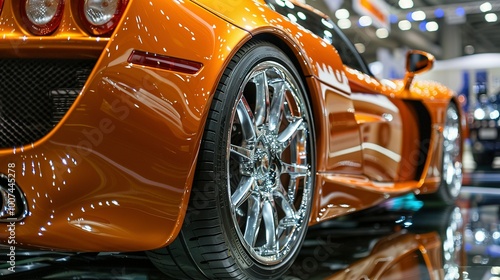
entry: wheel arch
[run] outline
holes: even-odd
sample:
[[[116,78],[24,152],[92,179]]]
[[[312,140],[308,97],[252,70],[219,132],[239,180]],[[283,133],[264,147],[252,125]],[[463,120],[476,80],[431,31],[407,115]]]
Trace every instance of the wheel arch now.
[[[283,51],[292,62],[300,74],[303,81],[305,84],[305,78],[312,75],[312,71],[310,66],[308,62],[304,59],[300,61],[297,56],[304,52],[302,50],[295,48],[291,46],[291,41],[281,38],[276,34],[266,32],[266,33],[255,34],[250,41],[258,40],[261,41],[265,41],[274,45]]]
[[[415,180],[419,181],[421,178],[425,178],[425,171],[428,160],[432,134],[432,120],[431,115],[424,103],[419,100],[407,100],[406,103],[412,108],[416,115],[418,125],[419,133],[419,139],[418,162],[416,166]]]
[[[461,137],[460,141],[461,145],[461,157],[463,160],[464,142],[466,137],[468,137],[465,114],[462,109],[459,102],[455,96],[449,96],[451,97],[435,101],[424,99],[419,100],[424,106],[430,116],[430,145],[426,160],[426,162],[421,174],[419,194],[423,194],[425,198],[429,194],[431,197],[438,191],[441,184],[441,173],[432,172],[434,170],[441,169],[442,159],[442,132],[444,128],[445,116],[442,110],[446,111],[449,105],[453,104],[456,108],[459,115],[459,120],[461,128]]]
[[[316,113],[321,106],[317,100],[313,95],[316,90],[312,85],[307,82],[307,78],[313,76],[314,71],[307,59],[299,59],[303,51],[299,49],[294,45],[289,40],[283,39],[275,34],[271,33],[261,33],[251,37],[253,38],[246,43],[257,40],[262,41],[270,43],[274,45],[284,52],[287,57],[291,60],[294,66],[299,74],[306,91],[306,96],[312,108],[311,109],[312,116],[315,121],[318,117]],[[318,125],[316,120],[314,128],[317,132],[319,128]]]

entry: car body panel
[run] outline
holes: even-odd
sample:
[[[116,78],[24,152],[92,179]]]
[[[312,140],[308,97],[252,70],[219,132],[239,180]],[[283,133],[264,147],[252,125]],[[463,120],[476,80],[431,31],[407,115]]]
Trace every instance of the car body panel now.
[[[16,240],[20,245],[79,251],[129,251],[159,248],[172,242],[179,232],[189,200],[199,147],[210,102],[224,68],[238,49],[253,38],[280,43],[288,48],[307,85],[315,122],[317,170],[315,195],[310,224],[368,207],[390,197],[409,192],[431,192],[436,190],[441,177],[439,169],[441,135],[444,119],[440,117],[451,99],[451,91],[416,82],[407,93],[399,80],[389,87],[368,75],[344,66],[336,50],[315,35],[271,10],[262,1],[234,1],[226,5],[217,1],[158,1],[130,0],[122,20],[110,38],[89,37],[80,26],[72,0],[66,0],[64,23],[54,34],[42,38],[30,35],[19,22],[5,19],[19,18],[16,1],[5,1],[0,22],[0,36],[12,31],[12,35],[0,37],[0,56],[31,57],[89,57],[98,61],[79,96],[64,118],[49,134],[32,144],[17,148],[0,150],[0,173],[7,173],[7,165],[14,162],[17,168],[16,179],[28,199],[30,215],[16,226]],[[204,65],[195,75],[136,65],[127,61],[133,49],[197,62]],[[419,102],[429,111],[431,134],[428,154],[419,175],[416,168],[420,163],[412,159],[419,150],[420,142],[402,146],[409,139],[420,138],[415,113],[406,100]],[[390,139],[381,138],[388,116],[383,114],[391,114],[393,118],[388,130],[396,136]],[[372,147],[383,147],[393,155],[380,161],[372,160],[381,154]],[[369,108],[367,101],[379,100],[380,106]],[[0,240],[7,240],[8,230],[1,230]]]
[[[296,51],[305,62],[310,61],[312,72],[319,80],[345,92],[350,95],[351,90],[361,86],[365,92],[369,87],[371,93],[412,100],[423,100],[426,105],[434,106],[438,104],[449,103],[454,97],[453,91],[438,83],[431,81],[415,81],[409,90],[405,90],[403,80],[394,80],[390,86],[381,83],[372,77],[357,70],[346,67],[336,68],[340,66],[336,60],[331,61],[331,56],[320,51],[325,44],[315,35],[298,27],[299,31],[294,33],[296,25],[286,18],[271,17],[261,12],[265,5],[264,1],[242,2],[233,2],[228,5],[206,0],[196,0],[196,2],[225,19],[255,35],[265,32],[278,32],[288,42],[293,42],[293,46],[300,50]],[[428,173],[429,177],[425,177],[419,185],[427,185],[421,190],[425,193],[434,191],[438,186],[440,173]],[[359,159],[359,154],[350,154],[355,160],[348,163],[356,166]],[[444,120],[438,120],[432,115],[433,125],[442,126]],[[328,67],[314,67],[316,61],[325,61]],[[270,30],[262,28],[262,24],[271,25],[279,30]],[[349,149],[354,150],[361,148],[356,142]],[[431,142],[436,144],[440,143],[438,138],[433,137]],[[280,30],[286,30],[293,35],[282,34]],[[345,78],[348,79],[349,88],[345,88]],[[436,166],[441,162],[435,162],[431,160],[430,164]],[[298,6],[304,5],[293,1],[288,1]],[[462,124],[465,124],[465,116],[461,115]],[[293,37],[300,38],[300,42],[296,42]],[[346,150],[339,147],[332,150]],[[319,164],[318,171],[323,170]],[[334,166],[340,161],[334,161]],[[322,119],[321,123],[328,122]],[[306,70],[304,75],[310,73]],[[322,13],[316,10],[318,14]],[[442,110],[446,109],[440,106]],[[339,141],[336,139],[330,141]]]
[[[190,2],[182,4],[160,0],[153,9],[143,1],[130,1],[127,15],[107,45],[82,93],[61,123],[46,136],[30,146],[0,151],[1,173],[7,173],[7,163],[14,162],[18,168],[16,181],[29,198],[30,214],[16,229],[16,239],[19,244],[86,251],[139,250],[158,248],[172,240],[179,230],[189,196],[189,189],[196,163],[196,156],[202,132],[206,107],[227,57],[231,57],[232,49],[249,34],[209,14]],[[190,75],[131,65],[127,61],[132,49],[136,48],[202,62],[210,61],[198,74]],[[16,45],[3,41],[2,48],[10,44],[13,50],[30,55],[41,51],[41,47],[31,50],[18,49]],[[214,47],[194,48],[192,52],[186,52],[187,47],[195,43],[195,39]],[[51,39],[55,46],[72,34],[62,33]],[[168,36],[169,32],[190,35],[179,38]],[[231,34],[228,38],[217,44],[217,38],[222,38],[222,34]],[[167,34],[158,42],[152,34]],[[181,18],[192,18],[180,28]],[[4,240],[9,232],[2,230],[0,239]],[[75,40],[73,47],[79,49],[81,41]],[[70,54],[75,50],[63,46],[64,51]],[[207,18],[199,18],[205,13]]]

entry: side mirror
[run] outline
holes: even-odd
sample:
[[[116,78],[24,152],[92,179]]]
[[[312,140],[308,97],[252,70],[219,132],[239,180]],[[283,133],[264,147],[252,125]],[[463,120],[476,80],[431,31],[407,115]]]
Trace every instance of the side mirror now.
[[[407,52],[406,61],[406,74],[404,82],[405,84],[405,88],[407,91],[410,87],[414,77],[414,75],[428,71],[432,68],[435,60],[434,56],[429,53],[423,51],[415,50],[411,50]]]
[[[422,51],[412,50],[408,51],[406,61],[406,71],[415,74],[421,73],[429,70],[432,68],[434,61],[434,56],[428,53]]]

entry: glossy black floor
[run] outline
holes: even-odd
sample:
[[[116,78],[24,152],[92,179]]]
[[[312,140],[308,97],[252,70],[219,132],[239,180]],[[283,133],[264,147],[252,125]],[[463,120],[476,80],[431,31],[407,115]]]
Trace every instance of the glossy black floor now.
[[[300,255],[284,279],[473,279],[500,279],[500,168],[495,167],[469,169],[464,175],[464,188],[456,206],[448,207],[441,207],[425,204],[412,195],[388,201],[382,205],[311,228]],[[68,254],[34,251],[16,251],[16,273],[12,274],[8,272],[7,252],[0,247],[0,274],[2,279],[167,279],[150,262],[143,253],[115,254]]]

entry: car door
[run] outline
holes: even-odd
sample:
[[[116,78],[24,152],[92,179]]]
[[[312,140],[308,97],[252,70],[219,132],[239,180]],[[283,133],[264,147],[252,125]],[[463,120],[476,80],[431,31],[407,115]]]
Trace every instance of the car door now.
[[[403,149],[403,129],[402,112],[406,111],[406,106],[402,100],[391,98],[386,86],[382,85],[371,73],[367,65],[353,45],[338,28],[332,28],[335,34],[332,38],[332,43],[337,50],[345,66],[344,70],[350,86],[355,118],[358,126],[361,142],[362,164],[363,174],[373,181],[382,182],[393,182],[398,180]]]
[[[376,86],[379,82],[369,75],[363,75],[363,80],[358,79],[362,74],[357,71],[351,69],[347,71],[353,93],[351,95],[355,110],[355,117],[360,129],[363,164],[363,173],[371,179],[375,181],[384,182],[393,182],[398,180],[399,176],[399,168],[402,161],[403,142],[403,123],[401,113],[404,109],[404,103],[400,100],[391,98],[376,91]]]
[[[399,179],[399,168],[401,160],[402,146],[402,133],[401,116],[398,101],[393,99],[384,91],[384,87],[371,74],[368,67],[354,46],[334,23],[329,18],[298,6],[275,2],[272,6],[274,10],[300,24],[323,40],[325,44],[330,44],[337,51],[344,66],[338,65],[328,65],[318,60],[316,66],[321,86],[321,95],[324,99],[324,112],[327,124],[326,155],[325,170],[327,174],[363,181],[368,177],[371,181],[384,182],[393,182]],[[294,14],[300,15],[297,19]]]

